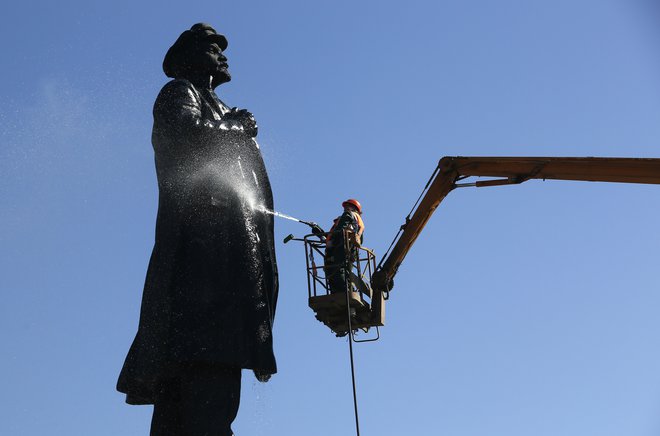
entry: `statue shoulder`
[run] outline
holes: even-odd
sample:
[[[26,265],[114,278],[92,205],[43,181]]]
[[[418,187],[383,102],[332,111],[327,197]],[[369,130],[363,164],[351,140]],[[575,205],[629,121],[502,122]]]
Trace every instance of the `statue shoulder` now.
[[[178,108],[189,108],[187,110],[198,111],[202,100],[199,92],[190,81],[183,79],[174,79],[164,85],[155,101],[153,109],[154,116],[162,115],[169,119],[170,112],[174,111],[178,111]]]
[[[185,79],[173,79],[164,85],[161,90],[156,100],[157,104],[159,100],[166,100],[170,101],[175,100],[185,100],[192,99],[200,103],[201,99],[199,92],[191,82]]]
[[[178,78],[180,79],[173,79],[166,83],[161,90],[161,92],[168,90],[185,89],[189,89],[194,90],[196,93],[197,91],[195,87],[188,79]]]

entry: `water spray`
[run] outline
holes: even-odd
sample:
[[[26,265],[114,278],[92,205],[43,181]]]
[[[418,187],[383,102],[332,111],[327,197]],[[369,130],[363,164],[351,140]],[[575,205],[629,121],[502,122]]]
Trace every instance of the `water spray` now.
[[[264,213],[265,213],[282,218],[289,220],[305,223],[305,222],[297,218],[275,211],[267,209],[266,207],[262,205],[257,205],[256,209]]]
[[[325,234],[322,228],[317,224],[315,222],[302,220],[286,214],[272,210],[270,210],[263,205],[259,205],[255,208],[262,212],[278,217],[297,222],[304,224],[308,226],[312,229],[312,233],[320,235]],[[288,242],[295,237],[291,234],[285,238],[284,243]]]

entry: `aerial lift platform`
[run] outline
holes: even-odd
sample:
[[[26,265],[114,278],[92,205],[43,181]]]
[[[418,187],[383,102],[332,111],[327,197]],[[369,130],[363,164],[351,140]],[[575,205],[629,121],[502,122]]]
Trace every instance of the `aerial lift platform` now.
[[[293,239],[304,242],[305,248],[309,306],[314,310],[317,319],[328,327],[338,336],[348,335],[355,416],[357,435],[360,435],[353,355],[353,342],[365,342],[379,339],[379,327],[384,326],[385,312],[385,303],[393,286],[393,279],[404,259],[433,213],[448,194],[456,188],[467,187],[489,187],[520,184],[533,179],[654,184],[660,184],[660,159],[653,158],[541,157],[443,157],[440,162],[377,267],[374,252],[351,241],[355,239],[348,231],[344,233],[344,252],[349,254],[342,265],[325,265],[325,236],[312,233],[299,240],[290,235],[284,242]],[[329,266],[341,266],[350,273],[345,275],[344,292],[331,292],[325,270]],[[354,333],[361,329],[365,331],[374,326],[377,332],[375,339],[357,340]]]
[[[385,303],[393,286],[393,280],[402,262],[428,221],[445,197],[456,188],[469,187],[489,187],[520,184],[533,179],[652,184],[660,184],[660,159],[656,158],[551,157],[442,157],[417,201],[401,226],[392,243],[378,265],[373,251],[351,243],[351,235],[344,234],[345,252],[353,253],[346,261],[345,268],[351,271],[346,280],[346,294],[331,293],[324,273],[323,262],[325,242],[323,237],[311,234],[296,240],[304,242],[305,250],[309,305],[314,310],[317,319],[341,337],[346,332],[383,326],[385,318]]]
[[[383,294],[374,295],[370,285],[372,276],[376,269],[374,252],[369,249],[352,243],[352,232],[344,231],[343,237],[344,253],[351,253],[344,261],[343,265],[324,264],[324,257],[326,246],[325,238],[317,235],[308,235],[304,237],[309,305],[316,314],[316,318],[340,336],[357,329],[367,330],[371,327],[383,325],[384,317]],[[344,284],[344,292],[331,292],[326,273],[327,267],[341,267],[347,272]]]

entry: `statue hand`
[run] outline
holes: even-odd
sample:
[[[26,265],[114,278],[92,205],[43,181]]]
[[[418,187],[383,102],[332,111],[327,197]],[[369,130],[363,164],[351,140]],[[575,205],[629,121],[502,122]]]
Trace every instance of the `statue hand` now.
[[[239,122],[242,125],[245,132],[247,134],[251,137],[256,137],[258,132],[258,127],[255,119],[252,113],[251,113],[245,109],[239,109],[235,107],[223,116],[223,119],[227,119]]]
[[[261,371],[259,370],[254,370],[255,377],[256,377],[258,381],[264,383],[269,381],[272,375]]]

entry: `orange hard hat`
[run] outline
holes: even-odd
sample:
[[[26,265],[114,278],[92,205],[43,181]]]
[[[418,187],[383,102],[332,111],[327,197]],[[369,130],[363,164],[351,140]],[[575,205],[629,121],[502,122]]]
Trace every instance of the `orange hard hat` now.
[[[342,203],[342,207],[346,207],[347,205],[351,205],[355,207],[357,209],[358,213],[362,214],[362,208],[360,202],[355,199],[348,199]]]

